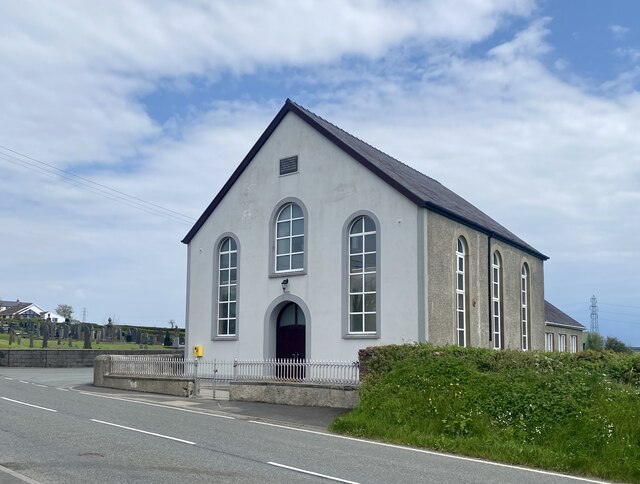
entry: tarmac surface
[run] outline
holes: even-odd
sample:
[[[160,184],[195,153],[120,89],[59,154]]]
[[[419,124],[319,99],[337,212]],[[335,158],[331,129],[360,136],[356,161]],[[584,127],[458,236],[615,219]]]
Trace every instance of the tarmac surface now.
[[[73,390],[87,392],[163,405],[228,415],[243,419],[257,420],[294,426],[326,430],[329,425],[338,417],[347,413],[350,409],[271,404],[267,403],[217,400],[210,398],[190,398],[96,387],[90,384],[72,386]]]

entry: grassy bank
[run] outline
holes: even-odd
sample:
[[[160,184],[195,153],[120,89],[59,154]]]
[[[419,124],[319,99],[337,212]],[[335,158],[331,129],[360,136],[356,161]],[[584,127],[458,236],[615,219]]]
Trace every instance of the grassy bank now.
[[[423,345],[402,345],[366,349],[363,360],[366,376],[363,382],[360,405],[347,415],[336,420],[332,426],[333,431],[516,464],[640,483],[640,355],[623,355],[586,352],[577,354],[557,353],[532,353]]]

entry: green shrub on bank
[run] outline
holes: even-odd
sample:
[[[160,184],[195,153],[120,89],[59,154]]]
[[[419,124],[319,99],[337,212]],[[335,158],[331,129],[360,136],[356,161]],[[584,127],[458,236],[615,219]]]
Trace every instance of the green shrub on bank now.
[[[403,345],[368,348],[361,352],[362,371],[365,375],[360,392],[360,405],[332,425],[334,431],[486,458],[511,463],[640,483],[640,355],[586,352],[576,354],[560,353],[542,353],[421,345]]]

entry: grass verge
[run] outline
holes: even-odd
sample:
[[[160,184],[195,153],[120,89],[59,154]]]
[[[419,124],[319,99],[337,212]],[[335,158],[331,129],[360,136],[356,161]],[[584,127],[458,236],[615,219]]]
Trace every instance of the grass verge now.
[[[622,355],[610,353],[529,353],[518,351],[497,351],[474,348],[436,347],[426,344],[379,347],[364,350],[363,364],[366,374],[361,389],[359,406],[333,423],[331,429],[339,433],[472,456],[514,464],[630,482],[640,482],[640,355]]]

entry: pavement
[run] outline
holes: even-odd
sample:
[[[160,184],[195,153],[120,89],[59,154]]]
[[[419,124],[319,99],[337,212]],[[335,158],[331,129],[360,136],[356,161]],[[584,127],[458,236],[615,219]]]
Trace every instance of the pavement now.
[[[279,424],[321,430],[325,430],[338,417],[347,413],[350,409],[287,405],[253,402],[214,400],[210,398],[189,398],[97,387],[90,384],[72,386],[72,390],[101,394],[101,395],[169,406],[232,416],[238,419],[255,420]]]

